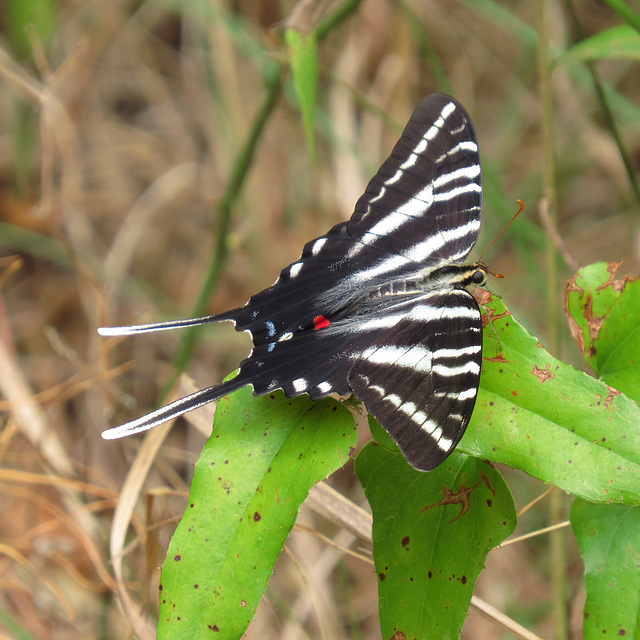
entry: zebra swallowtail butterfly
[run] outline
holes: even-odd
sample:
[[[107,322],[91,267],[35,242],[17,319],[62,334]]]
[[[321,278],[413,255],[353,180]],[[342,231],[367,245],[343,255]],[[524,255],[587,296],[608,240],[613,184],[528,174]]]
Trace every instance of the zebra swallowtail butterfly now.
[[[480,228],[482,208],[481,168],[475,133],[470,118],[462,106],[446,94],[434,93],[418,104],[394,150],[369,183],[349,220],[336,225],[326,234],[306,244],[299,259],[282,270],[275,284],[251,297],[243,307],[208,317],[137,326],[98,329],[102,335],[123,335],[185,327],[230,320],[238,331],[250,331],[254,346],[235,378],[201,390],[130,422],[103,432],[103,438],[112,439],[146,430],[251,384],[255,396],[282,389],[289,398],[306,393],[314,400],[333,394],[357,396],[390,434],[410,464],[418,470],[432,470],[449,455],[465,431],[475,403],[481,369],[482,325],[479,307],[467,287],[484,283],[486,270],[482,264],[460,264],[474,246]]]

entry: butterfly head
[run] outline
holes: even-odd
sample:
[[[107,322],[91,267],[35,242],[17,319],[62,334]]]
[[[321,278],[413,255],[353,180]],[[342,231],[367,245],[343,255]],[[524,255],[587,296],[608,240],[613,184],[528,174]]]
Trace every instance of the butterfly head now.
[[[476,265],[475,269],[471,275],[470,278],[471,283],[478,286],[483,286],[486,282],[486,278],[487,272],[484,268],[484,265]]]

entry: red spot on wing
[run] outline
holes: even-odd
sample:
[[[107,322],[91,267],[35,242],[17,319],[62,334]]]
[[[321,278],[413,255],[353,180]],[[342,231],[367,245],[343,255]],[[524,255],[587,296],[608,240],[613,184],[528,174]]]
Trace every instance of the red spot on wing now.
[[[314,318],[313,322],[313,326],[314,330],[320,330],[325,328],[329,326],[330,324],[329,320],[325,316],[319,315]]]

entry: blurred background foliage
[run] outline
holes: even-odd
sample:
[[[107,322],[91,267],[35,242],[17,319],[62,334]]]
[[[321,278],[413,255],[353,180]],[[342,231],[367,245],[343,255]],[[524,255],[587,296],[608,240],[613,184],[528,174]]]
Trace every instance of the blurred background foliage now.
[[[131,628],[114,595],[112,522],[116,505],[131,504],[131,517],[119,526],[126,553],[122,578],[145,614],[155,616],[158,571],[204,437],[194,429],[176,428],[145,471],[122,489],[140,441],[103,442],[101,430],[151,409],[184,366],[200,387],[216,382],[238,365],[250,343],[227,326],[212,327],[182,343],[179,334],[165,333],[125,340],[98,339],[96,327],[212,313],[243,304],[251,294],[269,285],[309,240],[346,218],[422,96],[437,89],[453,94],[470,111],[479,137],[485,181],[485,218],[478,248],[487,244],[524,200],[525,212],[484,256],[491,269],[507,277],[490,283],[516,316],[560,358],[585,367],[561,317],[565,283],[577,266],[601,260],[624,261],[623,273],[639,274],[640,56],[637,1],[353,0],[297,3],[292,0],[139,0],[131,1],[5,0],[0,9],[0,384],[4,412],[1,435],[0,626],[6,638],[125,638]],[[378,638],[376,585],[370,566],[341,554],[307,533],[295,531],[247,637]],[[581,637],[582,567],[570,535],[560,541],[562,577],[552,577],[548,538],[540,537],[492,553],[475,592],[544,637],[558,637],[557,617],[565,615],[566,636]],[[301,116],[288,67],[286,27],[310,30],[317,25],[317,106],[313,123]],[[543,491],[532,479],[507,471],[519,507]],[[356,502],[365,503],[351,466],[331,479],[333,485]],[[341,532],[305,509],[299,520],[341,543]],[[541,507],[520,518],[519,531],[551,525],[549,512]],[[466,626],[477,637],[502,638],[498,629],[472,613]],[[569,504],[560,504],[553,518],[567,518]],[[549,58],[541,66],[538,45],[542,42]],[[313,145],[302,121],[313,128]]]

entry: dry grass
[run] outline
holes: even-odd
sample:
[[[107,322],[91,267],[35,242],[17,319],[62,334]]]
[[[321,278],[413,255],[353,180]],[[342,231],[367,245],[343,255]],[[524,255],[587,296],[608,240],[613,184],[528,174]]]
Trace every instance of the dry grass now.
[[[0,250],[0,387],[3,399],[0,482],[0,637],[101,638],[152,637],[158,574],[168,539],[183,508],[192,466],[204,439],[196,429],[162,429],[144,441],[104,442],[101,430],[151,409],[172,373],[171,360],[181,339],[172,332],[126,340],[98,338],[96,327],[187,316],[198,294],[220,229],[216,209],[265,93],[261,67],[266,60],[284,61],[280,31],[271,27],[290,13],[294,2],[223,2],[216,0],[171,11],[168,3],[58,2],[58,29],[45,43],[30,31],[30,51],[19,54],[8,31],[0,44]],[[532,39],[536,2],[497,4],[411,0],[402,3],[368,0],[322,42],[317,164],[311,165],[288,83],[264,132],[240,199],[233,204],[228,259],[208,302],[210,313],[237,306],[276,278],[279,269],[297,257],[303,244],[346,217],[420,97],[437,88],[452,91],[471,112],[481,141],[487,186],[485,227],[480,245],[493,236],[522,197],[528,212],[497,244],[487,258],[493,270],[508,276],[498,290],[528,327],[545,336],[545,287],[553,286],[560,306],[567,267],[550,286],[542,273],[544,234],[537,213],[544,156],[540,131],[541,112]],[[559,236],[579,265],[602,259],[625,260],[626,271],[638,272],[638,208],[588,78],[573,68],[559,67],[552,78],[558,168]],[[301,527],[289,541],[247,638],[378,638],[376,584],[366,558],[348,556]],[[548,555],[544,537],[494,552],[475,592],[547,638],[551,636]],[[187,370],[202,387],[234,369],[249,344],[227,327],[215,327],[198,344]],[[640,98],[637,67],[621,60],[598,65],[605,80],[632,103]],[[300,523],[331,538],[338,547],[358,549],[356,538],[305,507]],[[581,566],[567,534],[568,605],[579,627]],[[601,5],[578,1],[576,10],[588,34],[616,21]],[[640,134],[631,109],[618,111],[618,122],[637,170]],[[560,6],[553,5],[548,35],[554,46],[566,47],[570,28]],[[529,479],[507,471],[519,506],[543,491]],[[365,503],[350,467],[330,480],[341,492],[360,504]],[[521,519],[523,532],[549,524],[544,501]],[[469,636],[502,638],[496,627],[471,613]],[[560,355],[578,358],[565,330]],[[436,84],[440,69],[449,86]]]

